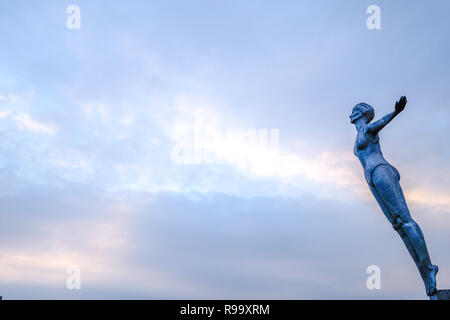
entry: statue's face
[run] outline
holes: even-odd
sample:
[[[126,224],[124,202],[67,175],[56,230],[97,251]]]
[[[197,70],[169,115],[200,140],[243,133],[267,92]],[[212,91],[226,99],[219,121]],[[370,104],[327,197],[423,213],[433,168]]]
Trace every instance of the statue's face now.
[[[354,108],[351,115],[349,116],[351,123],[355,123],[357,120],[363,116],[363,113],[359,110],[356,108]]]

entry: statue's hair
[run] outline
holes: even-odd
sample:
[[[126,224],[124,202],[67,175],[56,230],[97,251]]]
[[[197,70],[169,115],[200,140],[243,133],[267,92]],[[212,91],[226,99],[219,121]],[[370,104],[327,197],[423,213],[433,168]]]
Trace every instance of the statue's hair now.
[[[368,122],[370,122],[374,119],[375,113],[373,107],[365,103],[358,103],[353,109],[353,111],[357,110],[359,111],[368,118]]]

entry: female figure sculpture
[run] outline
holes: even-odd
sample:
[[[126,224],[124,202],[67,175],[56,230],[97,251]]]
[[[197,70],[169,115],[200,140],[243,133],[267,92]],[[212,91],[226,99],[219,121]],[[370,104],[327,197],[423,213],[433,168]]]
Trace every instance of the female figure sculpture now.
[[[417,267],[424,282],[427,295],[431,297],[435,296],[437,292],[436,285],[436,274],[438,271],[438,267],[432,264],[428,252],[423,234],[417,223],[412,219],[399,182],[400,178],[399,172],[384,159],[380,146],[378,133],[405,108],[407,102],[406,97],[402,96],[395,106],[395,111],[387,115],[375,122],[371,123],[374,117],[374,109],[369,105],[364,103],[360,103],[355,106],[350,117],[351,122],[356,126],[357,134],[354,149],[354,153],[359,159],[363,167],[366,180],[374,196],[385,215],[394,228],[399,234],[406,246]]]

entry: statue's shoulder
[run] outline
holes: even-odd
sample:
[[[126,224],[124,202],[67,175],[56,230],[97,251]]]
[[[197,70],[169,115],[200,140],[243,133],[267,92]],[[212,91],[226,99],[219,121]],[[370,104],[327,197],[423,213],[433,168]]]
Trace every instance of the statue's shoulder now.
[[[369,141],[372,143],[376,143],[375,144],[379,142],[379,134],[377,133],[372,133],[369,129],[369,125],[368,125],[364,127],[364,137]]]

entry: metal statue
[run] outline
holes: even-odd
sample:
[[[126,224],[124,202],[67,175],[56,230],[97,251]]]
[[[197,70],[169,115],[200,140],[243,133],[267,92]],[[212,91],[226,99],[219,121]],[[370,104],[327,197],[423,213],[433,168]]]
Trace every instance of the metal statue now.
[[[396,102],[394,111],[375,122],[371,122],[374,118],[374,109],[369,105],[365,103],[360,103],[355,106],[350,117],[351,122],[356,126],[357,134],[354,149],[354,153],[359,159],[363,167],[366,180],[374,196],[386,217],[400,236],[405,244],[419,271],[425,285],[426,293],[432,299],[437,296],[436,281],[436,275],[438,271],[438,267],[432,264],[430,258],[425,241],[424,236],[419,226],[412,218],[407,205],[400,183],[400,175],[396,168],[387,162],[383,156],[380,146],[379,132],[393,119],[404,110],[407,102],[407,98],[403,96]]]

